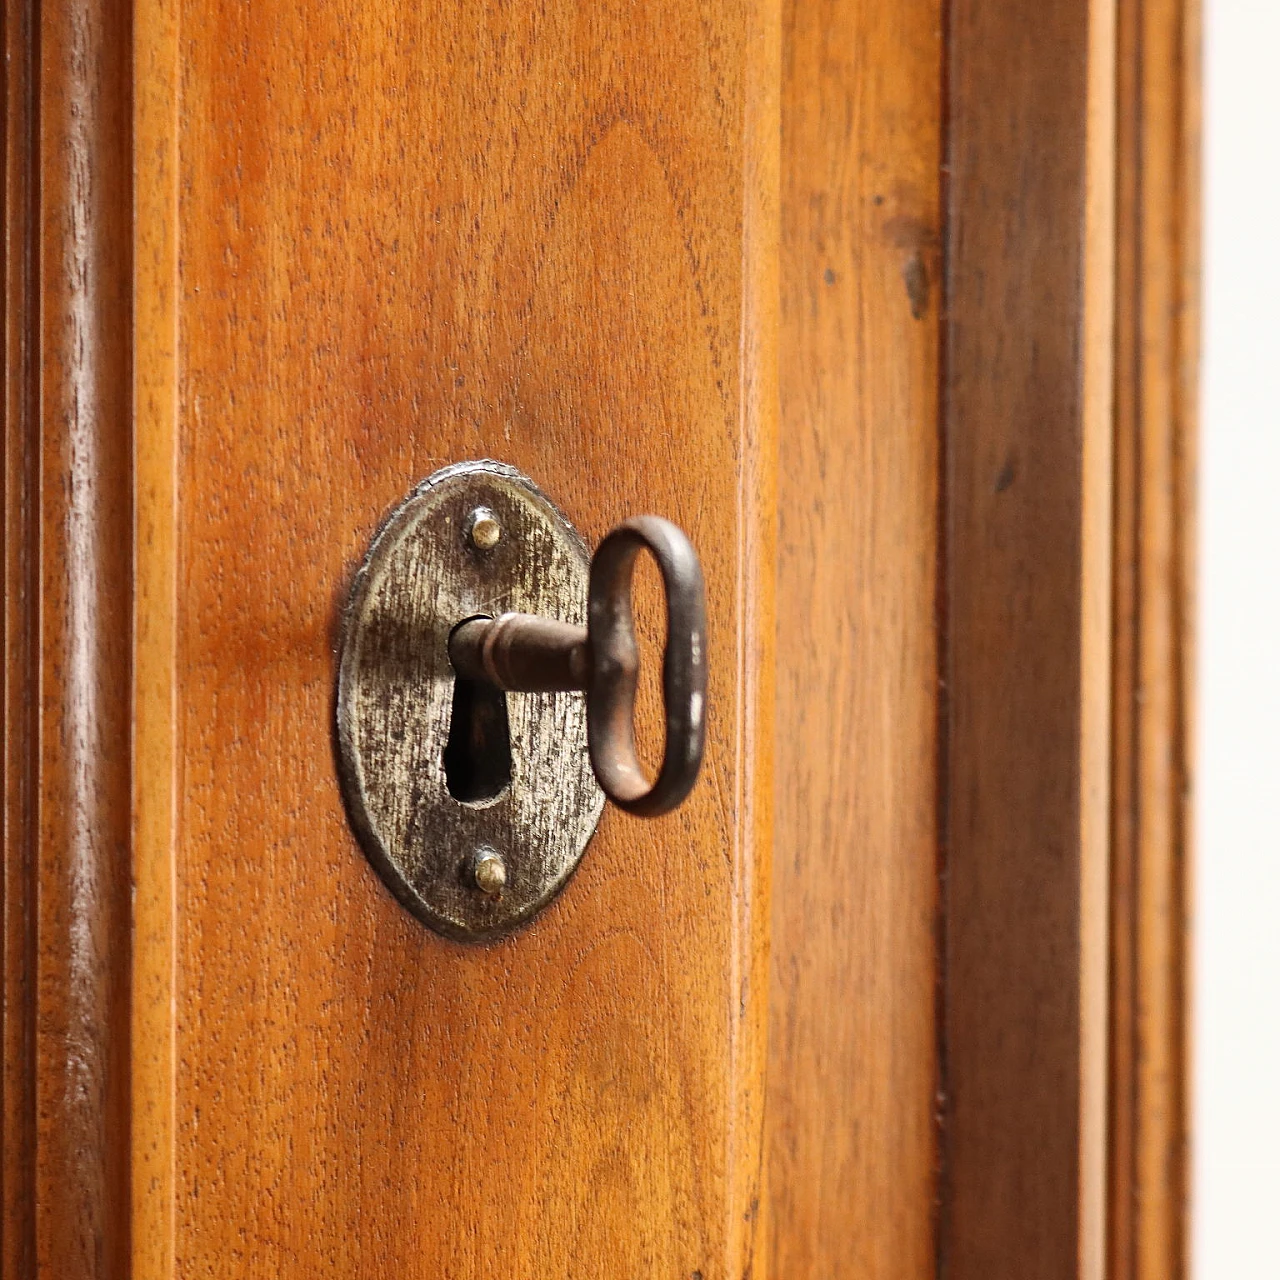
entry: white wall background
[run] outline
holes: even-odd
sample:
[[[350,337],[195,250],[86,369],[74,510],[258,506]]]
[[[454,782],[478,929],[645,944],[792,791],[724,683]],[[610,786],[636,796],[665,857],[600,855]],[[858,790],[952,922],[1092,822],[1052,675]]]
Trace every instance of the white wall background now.
[[[1280,52],[1280,0],[1205,0],[1205,314],[1200,494],[1199,758],[1196,941],[1194,1257],[1196,1280],[1280,1280],[1280,486]]]

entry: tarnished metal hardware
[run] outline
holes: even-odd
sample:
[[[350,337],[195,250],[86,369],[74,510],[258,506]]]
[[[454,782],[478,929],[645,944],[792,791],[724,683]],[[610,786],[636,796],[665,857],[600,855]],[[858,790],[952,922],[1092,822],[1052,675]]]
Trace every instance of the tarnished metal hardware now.
[[[590,575],[589,610],[591,677],[588,692],[588,734],[593,770],[610,800],[630,813],[657,816],[681,804],[695,783],[704,752],[707,681],[704,588],[700,564],[690,542],[677,527],[660,517],[644,516],[625,521],[606,536],[593,557]],[[650,785],[636,755],[633,728],[638,659],[631,605],[631,584],[636,556],[644,549],[654,555],[663,579],[667,603],[668,633],[663,666],[666,745],[657,779]]]
[[[494,850],[482,847],[473,856],[471,863],[471,874],[476,887],[492,897],[500,897],[506,886],[506,872],[505,863],[501,856]]]
[[[586,710],[581,694],[549,692],[505,695],[488,685],[457,678],[447,652],[450,633],[464,619],[513,610],[558,617],[578,627],[587,621],[589,558],[582,540],[531,481],[512,468],[492,461],[446,467],[419,485],[383,523],[354,579],[343,623],[336,702],[338,768],[350,821],[370,861],[399,900],[426,924],[456,939],[477,940],[498,936],[530,918],[556,895],[572,873],[599,821],[605,800],[589,763]]]
[[[627,812],[643,816],[661,816],[681,803],[695,783],[704,751],[706,682],[704,585],[697,556],[685,535],[672,523],[653,515],[626,520],[603,539],[591,563],[588,628],[577,627],[555,619],[508,612],[496,618],[468,619],[453,631],[449,645],[450,658],[460,675],[509,691],[586,690],[588,736],[592,767],[607,796]],[[631,585],[636,556],[649,550],[660,567],[667,599],[668,633],[663,669],[666,745],[657,780],[650,784],[635,753],[634,708],[639,666],[631,603]]]
[[[572,873],[599,818],[604,792],[627,812],[654,817],[679,805],[695,782],[704,748],[706,679],[703,580],[695,552],[679,528],[656,516],[628,520],[606,535],[588,568],[583,543],[530,481],[502,463],[477,462],[446,468],[419,486],[379,531],[352,588],[339,667],[338,744],[343,785],[352,822],[371,860],[400,900],[428,924],[456,938],[484,938],[509,930],[545,905]],[[633,719],[639,667],[630,592],[636,557],[647,549],[664,578],[668,624],[663,673],[666,743],[662,764],[651,786],[636,755]]]
[[[587,628],[535,615],[507,612],[495,618],[476,618],[462,622],[450,635],[449,654],[455,670],[464,678],[485,682],[511,692],[586,691],[590,670]]]

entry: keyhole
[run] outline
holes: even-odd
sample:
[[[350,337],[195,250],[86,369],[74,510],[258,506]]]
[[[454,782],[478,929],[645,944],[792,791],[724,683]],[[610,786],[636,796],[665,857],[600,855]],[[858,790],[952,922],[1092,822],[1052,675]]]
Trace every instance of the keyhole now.
[[[505,692],[487,683],[455,678],[449,732],[443,754],[446,783],[449,793],[461,803],[481,804],[497,799],[511,782],[512,768],[509,720]]]

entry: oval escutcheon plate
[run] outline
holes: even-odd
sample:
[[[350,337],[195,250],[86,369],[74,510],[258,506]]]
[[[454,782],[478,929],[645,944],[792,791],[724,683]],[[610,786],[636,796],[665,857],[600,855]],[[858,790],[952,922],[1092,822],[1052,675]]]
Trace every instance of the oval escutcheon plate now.
[[[460,940],[496,937],[528,919],[550,901],[570,877],[598,823],[605,800],[589,762],[585,702],[581,693],[507,693],[456,685],[447,647],[451,629],[466,619],[516,610],[586,624],[589,556],[579,536],[529,479],[505,464],[478,460],[441,469],[415,488],[378,531],[353,583],[343,626],[337,689],[339,774],[350,819],[365,852],[395,896],[426,925]]]

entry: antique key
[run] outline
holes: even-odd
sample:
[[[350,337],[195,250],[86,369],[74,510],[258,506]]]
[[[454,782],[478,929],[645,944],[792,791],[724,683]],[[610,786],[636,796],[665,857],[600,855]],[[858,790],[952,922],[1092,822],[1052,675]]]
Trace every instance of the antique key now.
[[[587,627],[577,626],[555,619],[516,612],[464,621],[450,633],[449,656],[459,675],[511,692],[586,691],[589,755],[596,777],[608,797],[622,809],[640,816],[661,816],[681,803],[695,783],[704,751],[706,680],[704,587],[698,558],[687,538],[674,524],[658,516],[640,516],[622,522],[604,538],[591,561]],[[664,758],[656,780],[650,785],[635,753],[634,708],[639,666],[631,604],[631,582],[636,556],[646,548],[660,567],[667,601],[668,631],[663,668],[666,739]]]

